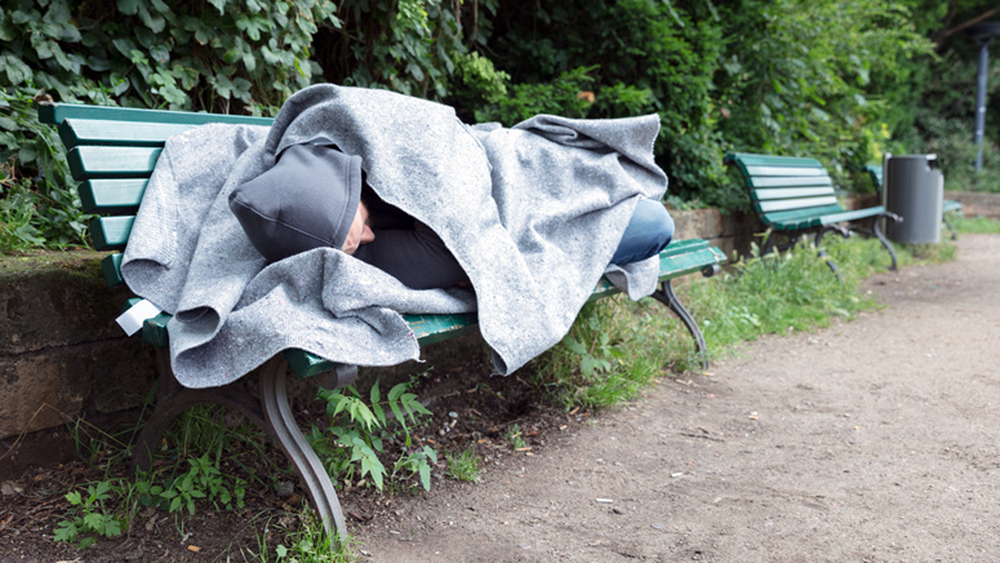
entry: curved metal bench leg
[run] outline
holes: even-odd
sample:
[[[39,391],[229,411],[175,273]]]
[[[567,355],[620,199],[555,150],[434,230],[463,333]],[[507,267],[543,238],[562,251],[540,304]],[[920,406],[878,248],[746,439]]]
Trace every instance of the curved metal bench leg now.
[[[218,404],[236,410],[245,415],[261,429],[266,429],[267,425],[259,402],[253,399],[243,383],[239,381],[224,387],[212,389],[188,389],[178,383],[171,368],[168,348],[158,347],[156,351],[157,370],[159,375],[156,405],[148,420],[144,423],[135,447],[131,464],[133,473],[138,470],[147,471],[151,468],[153,452],[157,451],[163,435],[172,422],[182,413],[190,407],[201,404]]]
[[[958,240],[958,233],[955,227],[952,223],[948,218],[948,214],[946,213],[942,215],[942,220],[946,226],[949,230],[953,241]]]
[[[817,249],[818,256],[825,259],[827,265],[836,276],[840,282],[844,282],[843,278],[839,272],[839,268],[828,255],[821,245],[821,241],[825,233],[829,231],[836,232],[846,239],[850,237],[850,231],[842,227],[835,225],[830,225],[821,229],[816,235],[814,243]]]
[[[260,374],[260,393],[265,415],[270,424],[269,430],[276,442],[291,460],[296,471],[306,486],[307,491],[328,535],[332,539],[346,539],[346,525],[340,504],[329,475],[319,458],[305,438],[298,427],[288,401],[286,386],[286,364],[282,354],[278,354],[262,366]]]
[[[890,253],[892,264],[889,268],[889,270],[894,271],[898,269],[898,261],[894,248],[888,239],[884,235],[881,230],[880,224],[881,224],[880,218],[884,217],[895,222],[899,222],[903,219],[896,214],[887,212],[874,219],[872,225],[873,223],[872,231],[875,236],[888,251]]]
[[[672,287],[671,280],[664,280],[661,284],[661,289],[653,293],[653,297],[665,304],[677,315],[694,339],[697,350],[702,359],[701,365],[706,371],[709,367],[707,347],[699,327],[697,323],[677,297]]]

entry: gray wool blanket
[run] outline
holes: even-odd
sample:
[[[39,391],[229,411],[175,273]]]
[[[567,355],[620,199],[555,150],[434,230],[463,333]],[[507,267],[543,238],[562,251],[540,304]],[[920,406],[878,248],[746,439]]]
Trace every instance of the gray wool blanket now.
[[[492,125],[467,126],[457,119],[451,107],[386,91],[319,85],[304,89],[288,99],[271,127],[210,124],[168,139],[148,185],[123,258],[122,273],[131,290],[174,315],[168,326],[172,365],[179,383],[192,388],[220,386],[239,378],[286,348],[300,348],[334,361],[362,366],[393,365],[420,357],[419,345],[401,313],[439,314],[478,311],[480,333],[493,352],[496,372],[508,375],[562,339],[603,273],[635,300],[656,290],[657,257],[621,268],[608,265],[640,196],[658,199],[665,193],[668,178],[654,162],[652,147],[660,126],[657,115],[613,120],[578,120],[541,115],[509,128]],[[345,152],[362,156],[368,183],[384,199],[436,230],[468,274],[473,289],[413,290],[376,268],[333,248],[316,249],[268,265],[247,239],[227,202],[233,188],[268,169],[285,146],[312,141],[332,142]]]

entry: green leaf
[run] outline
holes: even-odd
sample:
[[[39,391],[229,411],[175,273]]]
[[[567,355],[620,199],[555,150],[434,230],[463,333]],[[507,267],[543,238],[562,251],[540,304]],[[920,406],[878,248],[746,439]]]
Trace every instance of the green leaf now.
[[[83,518],[84,525],[88,529],[99,533],[103,532],[104,524],[104,515],[97,513],[88,513]]]
[[[58,524],[53,536],[56,541],[72,542],[76,539],[78,532],[76,524],[73,522],[67,521],[63,521]]]
[[[225,14],[225,7],[229,0],[209,0],[209,3],[213,5],[218,11],[220,16]]]
[[[233,64],[241,60],[243,56],[243,51],[237,47],[234,47],[226,52],[223,56],[223,59],[226,64]]]
[[[119,10],[122,14],[129,15],[134,15],[138,13],[138,10],[142,0],[118,0],[117,5]]]
[[[116,537],[121,535],[123,531],[121,522],[118,520],[113,518],[109,518],[104,527],[103,534],[107,537]]]
[[[393,402],[397,401],[402,394],[406,392],[409,387],[408,383],[399,383],[391,388],[387,397],[389,402]]]
[[[568,336],[563,339],[563,344],[567,346],[572,352],[578,355],[586,355],[587,351],[586,347],[582,343]]]
[[[419,473],[421,482],[423,487],[426,491],[430,491],[431,487],[431,477],[430,466],[426,462],[419,464]]]

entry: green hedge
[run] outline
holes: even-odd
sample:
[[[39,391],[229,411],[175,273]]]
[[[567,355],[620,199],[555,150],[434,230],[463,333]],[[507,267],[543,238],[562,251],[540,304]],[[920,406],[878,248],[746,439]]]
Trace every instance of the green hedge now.
[[[604,119],[656,111],[663,123],[655,154],[670,178],[672,203],[739,209],[747,204],[742,189],[721,163],[729,149],[819,157],[846,191],[871,189],[858,172],[885,152],[941,152],[947,178],[966,165],[969,144],[955,125],[971,104],[968,94],[975,81],[950,72],[938,85],[927,78],[929,65],[947,65],[931,49],[960,51],[956,37],[935,45],[928,38],[991,7],[987,0],[955,0],[945,9],[930,0],[875,1],[797,0],[576,0],[529,4],[491,0],[448,2],[437,0],[212,0],[121,0],[105,3],[80,0],[8,0],[0,9],[0,230],[0,247],[10,249],[41,244],[70,245],[83,243],[83,223],[52,136],[37,127],[30,105],[34,96],[97,104],[272,115],[290,93],[318,81],[387,89],[453,104],[464,120],[512,123],[541,112]],[[921,93],[958,94],[955,108],[924,101]]]

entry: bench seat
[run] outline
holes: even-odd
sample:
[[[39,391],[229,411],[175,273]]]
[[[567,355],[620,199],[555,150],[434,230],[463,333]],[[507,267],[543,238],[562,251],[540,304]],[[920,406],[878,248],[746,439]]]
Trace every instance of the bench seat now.
[[[114,251],[101,260],[105,281],[112,286],[124,284],[120,270],[124,248],[149,178],[166,138],[195,126],[209,123],[236,123],[269,127],[271,118],[67,104],[43,103],[39,105],[39,121],[57,126],[74,178],[81,182],[79,190],[85,211],[99,215],[90,224],[92,242],[96,249]],[[194,404],[216,404],[236,409],[254,421],[284,451],[300,477],[327,533],[332,537],[346,537],[344,517],[329,475],[298,427],[288,401],[285,384],[288,371],[326,387],[345,385],[356,378],[357,367],[340,365],[303,350],[285,350],[258,368],[256,396],[249,387],[249,375],[226,386],[206,389],[183,388],[177,381],[170,366],[168,324],[171,316],[163,313],[142,323],[142,339],[155,347],[159,380],[156,407],[141,431],[132,463],[138,468],[149,468],[152,452],[173,419]],[[652,295],[678,316],[692,336],[703,363],[707,367],[707,349],[697,323],[676,296],[670,281],[693,272],[712,276],[727,257],[703,239],[673,241],[660,255],[659,289]],[[475,313],[448,315],[404,315],[422,347],[478,330]],[[591,300],[619,293],[613,285],[603,278],[592,291]]]

